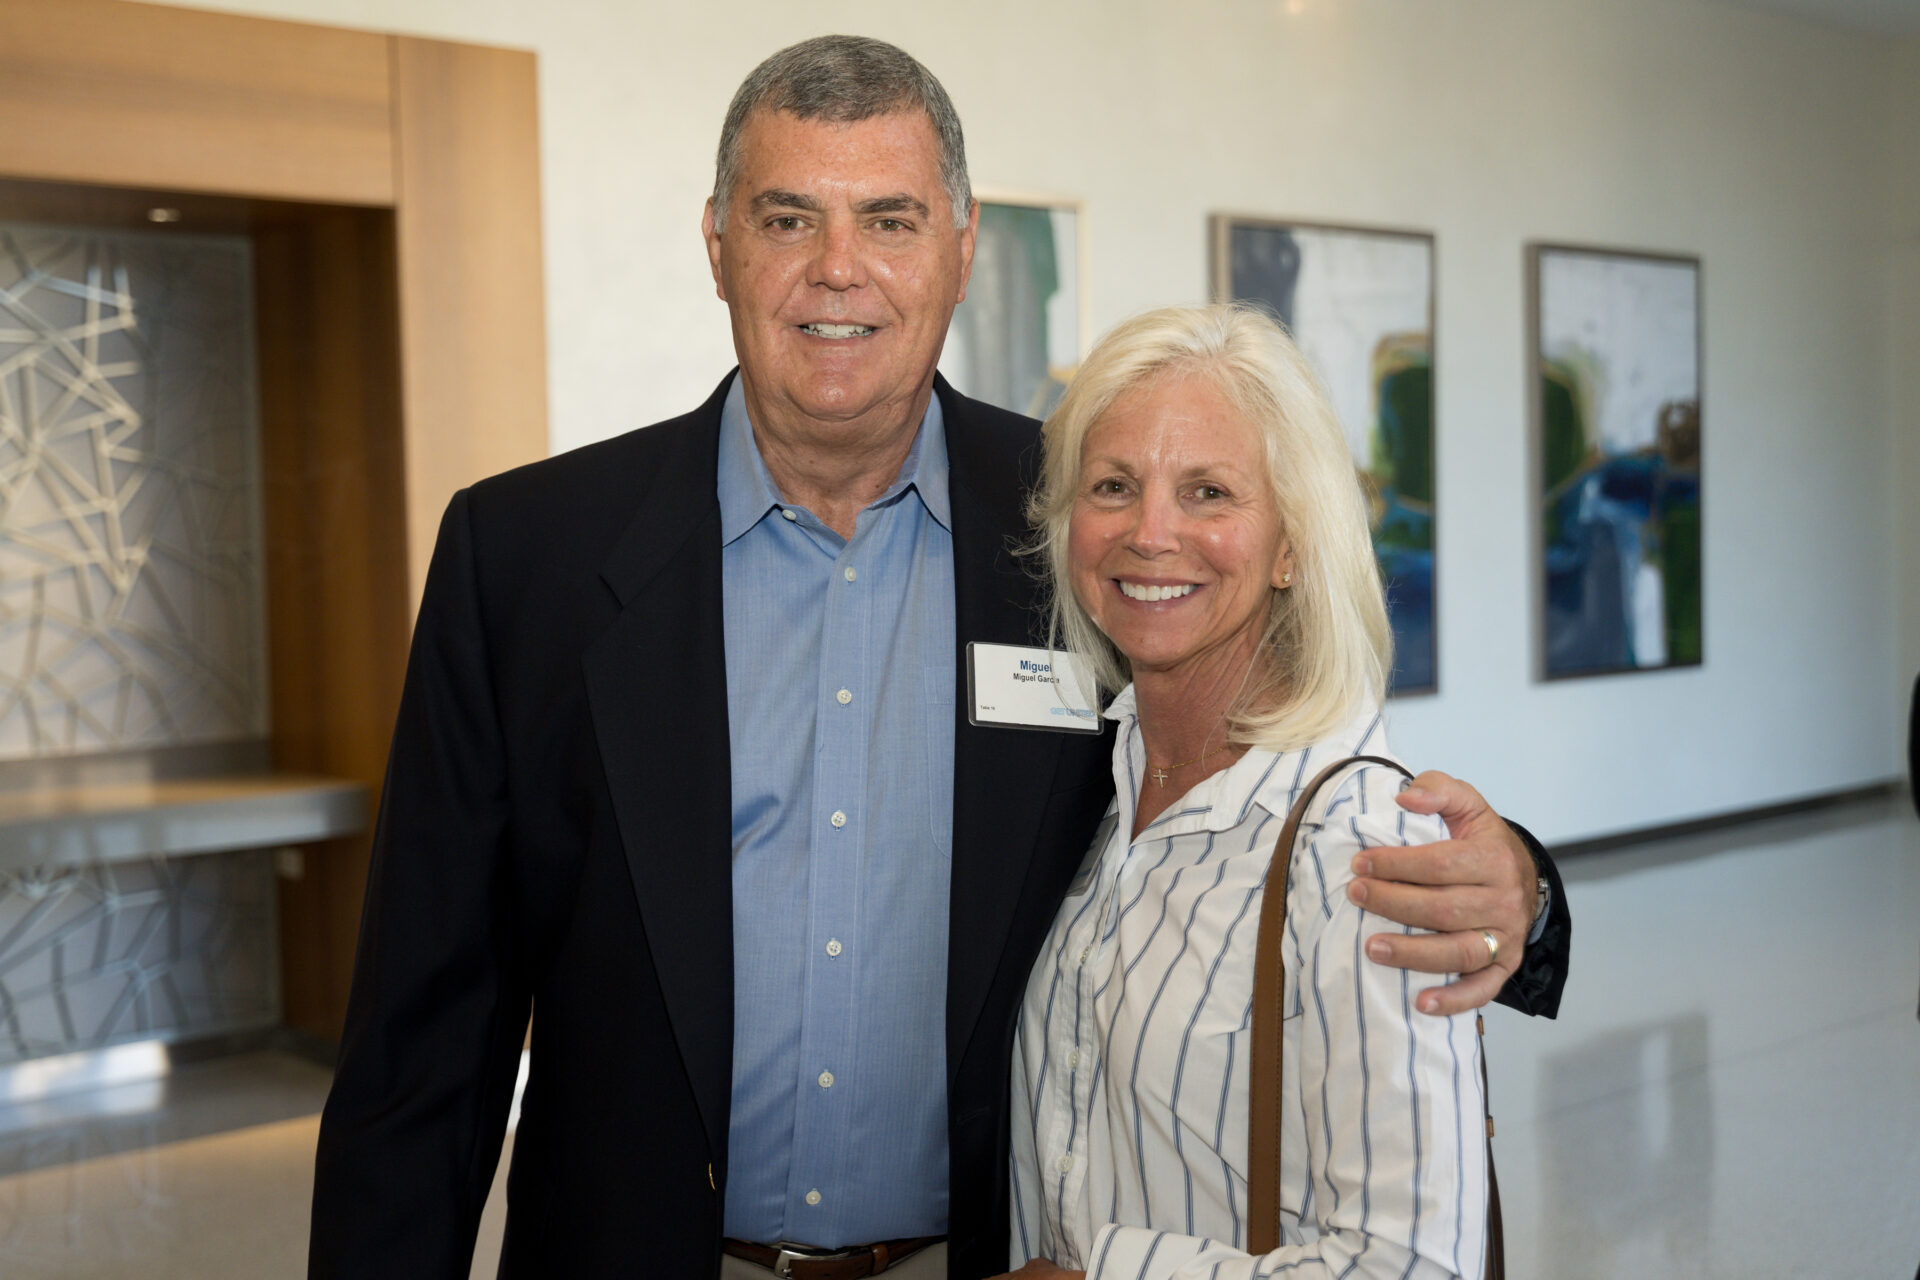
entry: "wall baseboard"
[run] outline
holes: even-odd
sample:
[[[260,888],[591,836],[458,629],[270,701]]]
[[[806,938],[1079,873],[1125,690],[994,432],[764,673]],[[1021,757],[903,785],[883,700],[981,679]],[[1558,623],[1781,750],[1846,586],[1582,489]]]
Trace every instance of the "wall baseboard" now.
[[[1784,818],[1878,802],[1906,795],[1907,785],[1904,779],[1890,778],[1880,782],[1823,793],[1778,804],[1754,807],[1673,823],[1637,828],[1590,838],[1548,844],[1548,850],[1555,861],[1641,847],[1652,843],[1712,834]]]

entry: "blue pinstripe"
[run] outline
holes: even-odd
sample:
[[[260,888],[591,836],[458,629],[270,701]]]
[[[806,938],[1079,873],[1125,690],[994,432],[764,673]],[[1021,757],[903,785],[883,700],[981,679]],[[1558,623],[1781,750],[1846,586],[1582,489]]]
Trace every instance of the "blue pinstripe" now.
[[[1466,1106],[1461,1091],[1461,1066],[1457,1045],[1454,1038],[1457,1028],[1457,1024],[1448,1027],[1447,1043],[1451,1065],[1451,1081],[1454,1089],[1456,1136],[1456,1185],[1465,1188],[1465,1154],[1467,1139],[1464,1130],[1467,1118]],[[1455,1200],[1455,1246],[1452,1256],[1454,1271],[1463,1274],[1459,1249],[1465,1223],[1466,1202],[1464,1191]]]
[[[1144,1160],[1144,1144],[1140,1134],[1145,1108],[1140,1105],[1138,1085],[1139,1073],[1144,1056],[1142,1051],[1145,1039],[1150,1032],[1154,1015],[1180,960],[1188,950],[1189,930],[1183,930],[1181,946],[1168,963],[1140,1021],[1139,1040],[1133,1051],[1133,1067],[1129,1077],[1129,1092],[1132,1097],[1136,1146],[1142,1152],[1140,1173],[1143,1188],[1149,1185]],[[1167,895],[1162,897],[1162,924],[1165,919],[1167,900],[1185,872],[1185,868],[1175,873]],[[1151,1213],[1151,1195],[1146,1197],[1147,1209]],[[1190,1179],[1191,1171],[1189,1166],[1185,1175]],[[1212,842],[1211,837],[1207,843],[1210,850]],[[1200,1005],[1196,1002],[1196,1016]]]

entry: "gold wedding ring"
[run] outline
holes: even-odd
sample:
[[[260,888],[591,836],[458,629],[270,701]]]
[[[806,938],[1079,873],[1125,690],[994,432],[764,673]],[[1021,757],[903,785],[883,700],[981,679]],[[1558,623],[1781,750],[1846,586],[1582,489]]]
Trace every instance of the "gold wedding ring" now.
[[[1495,936],[1490,930],[1483,929],[1479,932],[1488,949],[1488,964],[1491,965],[1497,959],[1499,944]]]

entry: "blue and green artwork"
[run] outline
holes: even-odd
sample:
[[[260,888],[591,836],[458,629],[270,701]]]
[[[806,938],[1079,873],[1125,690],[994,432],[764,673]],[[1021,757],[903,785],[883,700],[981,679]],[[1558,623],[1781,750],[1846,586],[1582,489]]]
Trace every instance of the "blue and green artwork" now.
[[[1044,418],[1056,404],[1080,361],[1078,213],[1073,206],[1017,204],[982,200],[980,207],[975,252],[967,295],[954,312],[940,360],[940,370],[961,393],[1028,416]]]
[[[1250,301],[1269,310],[1286,326],[1318,372],[1342,424],[1371,509],[1373,543],[1385,581],[1395,649],[1392,693],[1432,692],[1437,688],[1434,529],[1433,241],[1429,235],[1221,217],[1215,220],[1215,298]]]
[[[1556,678],[1699,664],[1703,660],[1699,352],[1699,266],[1698,261],[1539,246],[1535,251],[1537,336],[1544,675]]]

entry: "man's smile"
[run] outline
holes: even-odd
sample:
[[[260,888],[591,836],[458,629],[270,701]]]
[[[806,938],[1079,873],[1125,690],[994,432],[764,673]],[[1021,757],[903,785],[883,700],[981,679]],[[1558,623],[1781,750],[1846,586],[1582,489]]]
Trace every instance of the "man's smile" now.
[[[871,336],[877,329],[873,326],[839,323],[811,323],[799,325],[801,331],[811,336],[838,340]]]

